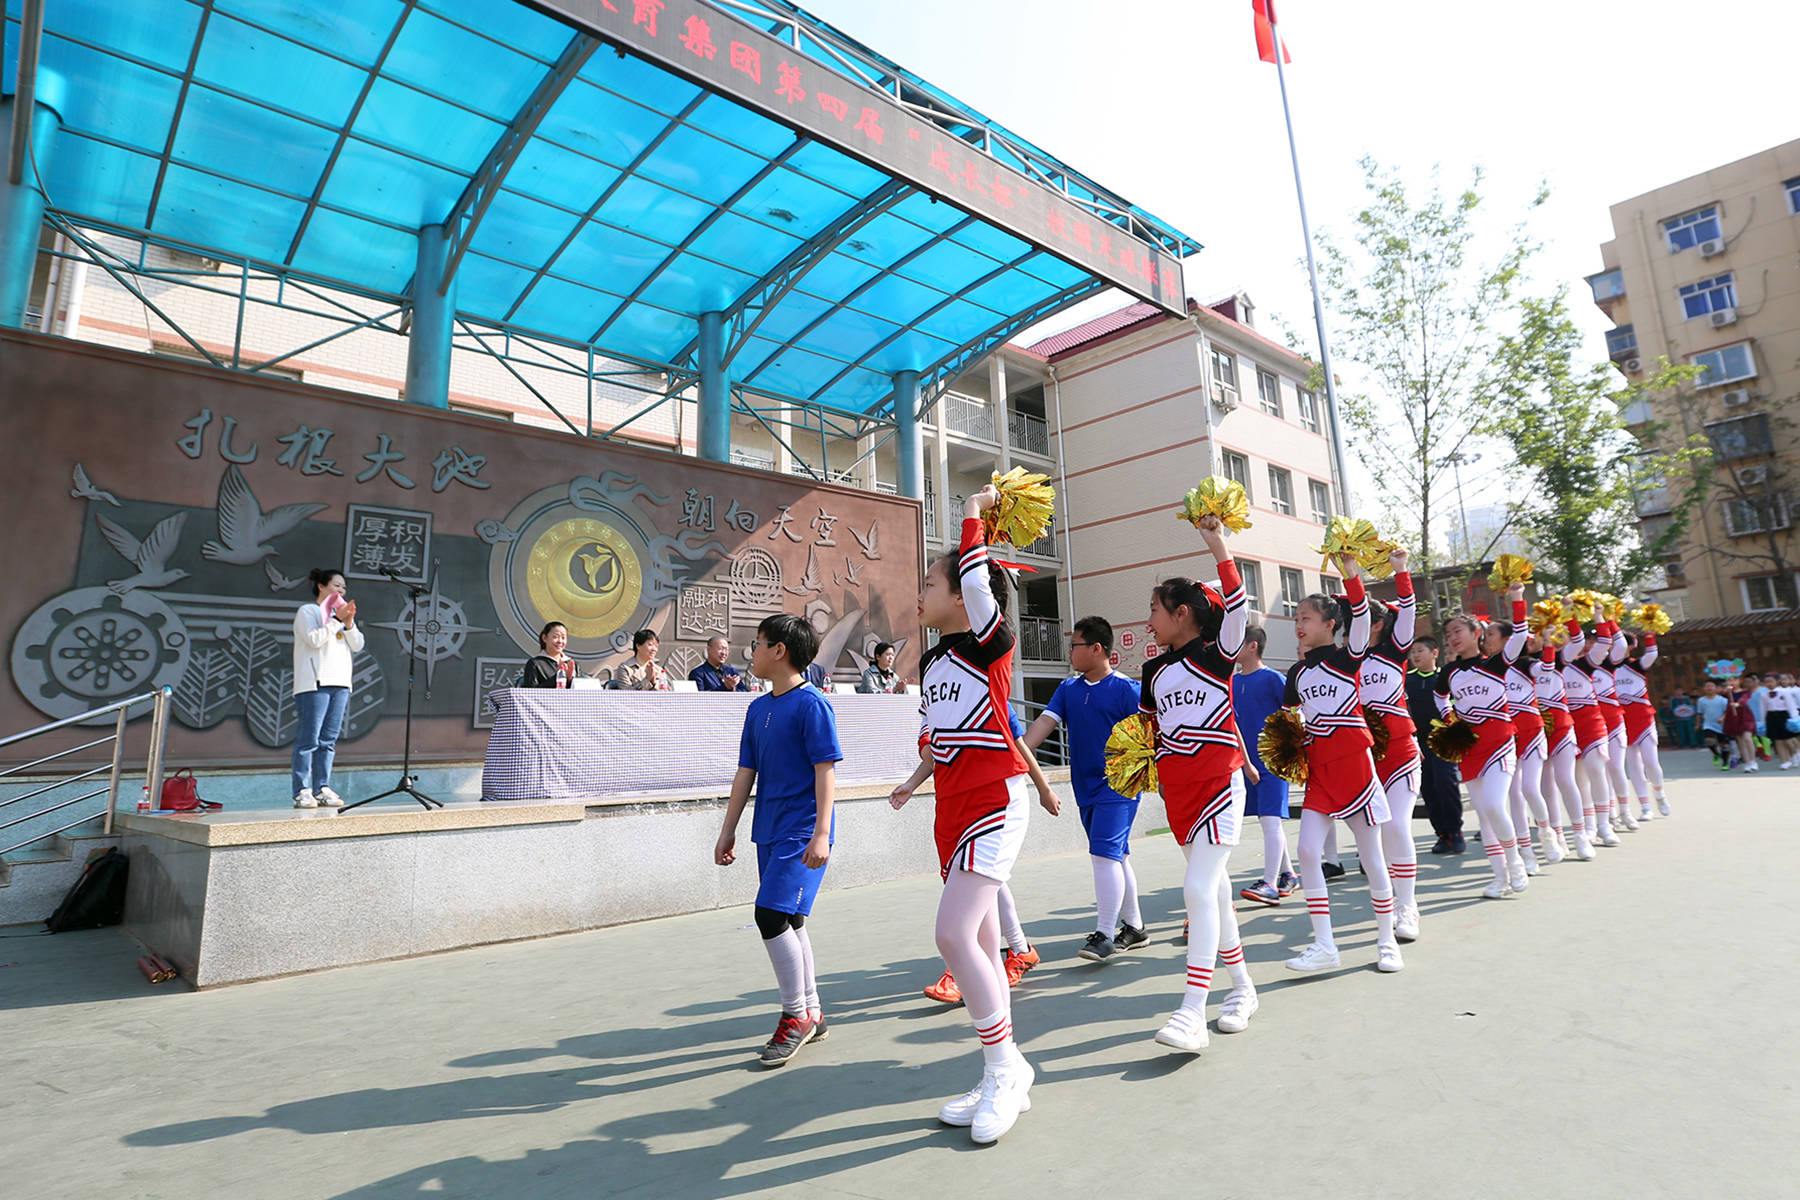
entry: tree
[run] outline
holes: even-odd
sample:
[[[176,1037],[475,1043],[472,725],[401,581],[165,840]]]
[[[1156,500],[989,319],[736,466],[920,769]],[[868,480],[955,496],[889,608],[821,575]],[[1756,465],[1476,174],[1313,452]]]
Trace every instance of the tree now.
[[[1637,590],[1674,551],[1702,500],[1701,487],[1669,487],[1670,478],[1691,479],[1711,462],[1708,447],[1677,439],[1660,449],[1645,449],[1627,431],[1621,414],[1648,397],[1679,393],[1693,381],[1697,369],[1662,362],[1646,381],[1620,389],[1609,364],[1578,365],[1582,339],[1568,312],[1564,292],[1547,299],[1524,300],[1517,332],[1500,337],[1495,361],[1500,377],[1494,432],[1508,444],[1516,461],[1510,516],[1534,549],[1535,578],[1551,589],[1589,587],[1625,595]],[[1641,537],[1639,511],[1665,514]]]
[[[1478,261],[1482,171],[1477,167],[1466,190],[1448,199],[1437,187],[1416,204],[1395,172],[1366,157],[1361,162],[1372,199],[1355,217],[1354,248],[1321,235],[1326,287],[1336,317],[1334,333],[1349,358],[1374,382],[1377,394],[1340,396],[1342,416],[1358,457],[1374,478],[1391,515],[1415,549],[1415,571],[1428,577],[1433,565],[1432,533],[1437,495],[1455,457],[1484,429],[1504,381],[1494,367],[1498,322],[1513,306],[1526,264],[1537,247],[1517,224],[1506,234],[1491,261]],[[1526,209],[1542,204],[1547,194],[1541,187]]]

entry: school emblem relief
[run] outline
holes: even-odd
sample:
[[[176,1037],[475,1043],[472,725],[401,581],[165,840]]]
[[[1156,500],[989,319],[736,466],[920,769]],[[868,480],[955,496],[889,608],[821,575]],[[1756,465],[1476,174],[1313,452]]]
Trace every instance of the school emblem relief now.
[[[531,545],[526,573],[528,591],[535,608],[547,620],[561,620],[566,624],[572,639],[603,639],[622,626],[639,605],[643,583],[640,561],[629,540],[612,526],[599,519],[584,516],[561,520],[550,526]]]

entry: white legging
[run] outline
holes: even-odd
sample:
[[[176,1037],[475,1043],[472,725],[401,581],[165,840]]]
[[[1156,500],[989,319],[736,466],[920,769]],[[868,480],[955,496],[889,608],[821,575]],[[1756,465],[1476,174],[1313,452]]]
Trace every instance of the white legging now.
[[[1647,810],[1650,804],[1650,787],[1654,787],[1656,795],[1661,796],[1664,790],[1664,779],[1658,752],[1659,740],[1656,728],[1653,723],[1640,738],[1627,748],[1626,764],[1635,793],[1642,807]]]
[[[1568,817],[1568,831],[1572,834],[1585,831],[1586,824],[1581,793],[1576,774],[1577,750],[1572,740],[1565,740],[1557,751],[1544,763],[1541,775],[1543,790],[1547,796],[1552,794],[1552,788],[1561,795],[1563,807]]]
[[[942,890],[936,920],[935,936],[938,950],[962,992],[968,1012],[978,1029],[1010,1013],[1009,993],[1001,957],[1001,940],[997,898],[1002,884],[989,877],[971,872],[958,865],[952,867]]]
[[[1508,885],[1509,868],[1516,864],[1522,865],[1517,846],[1517,836],[1508,809],[1513,772],[1493,766],[1466,782],[1478,819],[1481,838],[1497,883]]]
[[[1182,1006],[1204,1011],[1215,960],[1223,953],[1229,962],[1241,962],[1241,940],[1229,883],[1228,862],[1233,846],[1213,845],[1197,837],[1192,843],[1181,846],[1186,862],[1183,890],[1188,914],[1187,985]]]
[[[1298,846],[1302,884],[1306,894],[1315,941],[1328,946],[1336,946],[1329,910],[1329,896],[1322,868],[1323,849],[1328,837],[1333,837],[1337,822],[1335,817],[1307,808],[1302,812]],[[1356,815],[1347,820],[1356,842],[1377,916],[1378,943],[1390,943],[1393,939],[1393,890],[1382,849],[1382,835],[1379,828],[1370,824],[1364,815]]]
[[[1622,726],[1608,731],[1608,742],[1606,774],[1611,790],[1608,800],[1607,810],[1610,815],[1612,802],[1622,802],[1628,794],[1628,784],[1625,765],[1626,753],[1625,733]]]
[[[1541,787],[1543,761],[1534,746],[1532,751],[1519,757],[1509,790],[1511,816],[1517,841],[1521,854],[1528,853],[1531,845],[1531,831],[1534,826],[1547,826],[1550,822],[1550,815]]]
[[[1416,902],[1417,852],[1412,830],[1413,813],[1417,796],[1421,764],[1415,762],[1412,769],[1399,772],[1384,785],[1390,815],[1390,819],[1379,827],[1381,844],[1397,904],[1402,908],[1414,907]]]
[[[1579,755],[1576,774],[1581,794],[1585,828],[1591,837],[1599,834],[1601,812],[1610,812],[1610,800],[1606,799],[1609,785],[1607,774],[1607,755],[1608,743],[1604,739],[1585,753]]]

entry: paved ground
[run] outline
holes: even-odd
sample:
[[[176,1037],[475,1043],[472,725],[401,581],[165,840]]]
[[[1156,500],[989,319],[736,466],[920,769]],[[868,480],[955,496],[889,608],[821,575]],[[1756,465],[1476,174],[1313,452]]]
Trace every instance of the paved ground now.
[[[834,1033],[781,1072],[760,1071],[752,1057],[774,1021],[773,985],[745,909],[194,994],[146,986],[132,964],[137,950],[118,930],[0,943],[0,1117],[7,1131],[0,1194],[12,1198],[119,1196],[851,1196],[1088,1195],[1250,1197],[1793,1196],[1800,1192],[1792,1015],[1800,958],[1786,848],[1800,842],[1800,777],[1718,777],[1691,753],[1673,754],[1675,818],[1648,826],[1594,863],[1550,867],[1523,898],[1481,902],[1482,856],[1422,863],[1423,936],[1396,977],[1373,971],[1368,900],[1353,871],[1337,902],[1346,969],[1329,976],[1294,977],[1279,961],[1306,937],[1302,905],[1245,913],[1245,936],[1264,1004],[1252,1027],[1196,1058],[1164,1054],[1150,1040],[1180,988],[1178,853],[1165,837],[1152,839],[1137,854],[1156,943],[1104,969],[1073,958],[1086,927],[1087,863],[1077,856],[1030,864],[1014,887],[1047,961],[1019,989],[1015,1021],[1038,1074],[1033,1110],[993,1149],[935,1124],[935,1106],[973,1081],[979,1062],[964,1018],[917,995],[940,970],[929,939],[936,879],[915,879],[826,896],[812,924]],[[1258,851],[1243,848],[1236,876],[1251,874]]]

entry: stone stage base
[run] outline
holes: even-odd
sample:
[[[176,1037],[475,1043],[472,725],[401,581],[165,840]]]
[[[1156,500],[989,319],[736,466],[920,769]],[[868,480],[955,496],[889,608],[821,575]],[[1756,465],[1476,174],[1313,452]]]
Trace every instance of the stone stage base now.
[[[183,977],[202,988],[748,903],[758,882],[748,814],[740,826],[737,865],[720,869],[711,861],[726,797],[709,792],[677,796],[600,798],[574,802],[458,803],[434,812],[390,800],[351,812],[274,810],[193,816],[120,814],[123,843],[132,860],[126,926],[139,940],[180,967]],[[890,808],[885,787],[844,787],[838,800],[837,841],[825,887],[844,888],[934,872],[938,866],[932,837],[933,796],[925,790],[899,813]],[[1058,819],[1034,807],[1025,853],[1028,858],[1083,850],[1086,844],[1064,769],[1048,773],[1064,805]],[[1162,803],[1152,796],[1140,807],[1139,830],[1166,825]]]

